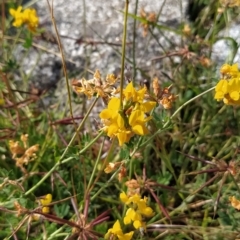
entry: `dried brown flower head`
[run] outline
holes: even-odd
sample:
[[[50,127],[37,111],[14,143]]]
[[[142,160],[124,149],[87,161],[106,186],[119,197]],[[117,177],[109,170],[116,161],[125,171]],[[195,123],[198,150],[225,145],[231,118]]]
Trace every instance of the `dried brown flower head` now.
[[[117,94],[119,90],[114,87],[114,84],[118,81],[118,77],[115,77],[114,74],[109,74],[107,75],[105,80],[101,78],[101,75],[98,69],[94,74],[93,79],[87,80],[83,78],[79,80],[75,79],[73,79],[71,84],[73,88],[73,89],[77,94],[82,93],[86,95],[89,99],[94,96],[99,96],[103,98],[104,102],[108,103],[108,99],[112,96],[111,95]]]
[[[191,35],[191,29],[189,25],[188,24],[184,24],[184,26],[182,32],[187,36]]]
[[[26,134],[21,136],[21,140],[22,144],[21,144],[17,141],[10,140],[9,143],[9,147],[12,154],[12,158],[16,161],[16,166],[20,168],[23,173],[25,173],[27,172],[23,165],[27,165],[30,161],[33,161],[36,157],[36,153],[39,149],[39,144],[34,145],[30,147],[28,147],[28,135]],[[21,146],[22,145],[24,146]]]
[[[172,103],[176,100],[177,96],[171,93],[171,86],[167,87],[166,87],[162,89],[159,83],[159,81],[157,77],[156,76],[153,80],[153,92],[155,96],[154,97],[158,103],[164,107],[164,109],[171,109],[172,107]]]
[[[235,7],[240,6],[240,0],[221,0],[220,3],[225,7]]]
[[[143,32],[142,33],[143,37],[146,37],[147,34],[150,26],[151,24],[156,23],[157,19],[156,18],[156,14],[153,12],[146,13],[144,9],[142,8],[141,7],[140,14],[141,18],[145,19],[144,20],[139,26],[143,28]]]
[[[205,67],[210,67],[212,63],[210,59],[206,57],[202,56],[201,56],[199,60],[202,66]]]

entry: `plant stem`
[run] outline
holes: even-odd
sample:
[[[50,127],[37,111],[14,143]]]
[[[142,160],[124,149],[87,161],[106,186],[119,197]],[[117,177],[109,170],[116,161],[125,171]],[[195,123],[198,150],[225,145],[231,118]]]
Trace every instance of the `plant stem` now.
[[[74,126],[76,131],[77,131],[77,124],[74,119],[73,112],[72,108],[71,95],[70,89],[68,76],[67,71],[64,54],[62,49],[62,45],[61,41],[56,24],[53,13],[53,7],[50,6],[49,0],[47,0],[48,5],[51,15],[52,22],[55,30],[56,36],[57,41],[59,49],[61,56],[62,63],[64,75],[65,76],[65,80],[67,88],[68,97],[68,101],[70,113],[73,123]],[[80,137],[78,134],[77,136],[79,147],[81,146]]]
[[[122,54],[121,67],[121,71],[120,88],[120,110],[123,110],[123,101],[122,103],[123,97],[123,87],[124,77],[125,59],[125,52],[126,44],[127,28],[128,10],[129,0],[126,0],[125,3],[125,8],[124,21],[124,25],[122,41]]]
[[[87,190],[85,191],[86,195],[85,193],[85,200],[87,196],[86,196],[89,192],[89,190],[93,181],[93,178],[97,169],[97,167],[101,158],[101,156],[104,144],[104,141],[102,141],[101,147],[100,147],[97,159],[95,163],[93,171],[92,171],[90,179],[88,183]]]
[[[133,50],[132,55],[133,61],[132,59],[133,63],[133,77],[132,81],[134,82],[135,81],[136,73],[136,60],[135,56],[136,40],[136,34],[137,36],[136,29],[137,19],[135,18],[134,17],[133,33],[133,45],[132,43]],[[136,0],[135,6],[135,10],[134,12],[135,16],[137,15],[138,5],[138,0]]]
[[[98,99],[97,97],[92,104],[84,118],[77,129],[69,143],[65,150],[61,156],[59,160],[49,171],[37,184],[25,193],[25,196],[29,195],[32,192],[46,180],[57,168],[60,164],[63,164],[72,160],[76,158],[74,157],[69,157],[68,159],[62,160],[66,154],[69,148],[72,144],[74,141],[76,136],[79,132],[84,123],[95,105]],[[94,139],[85,147],[79,152],[79,155],[83,154],[94,142],[104,133],[102,132],[100,132],[95,139]]]
[[[157,131],[143,143],[138,147],[140,148],[144,146],[150,142],[151,142],[152,139],[161,132],[167,129],[167,128],[171,121],[184,107],[198,98],[213,90],[214,88],[215,90],[215,86],[207,90],[192,98],[180,106],[173,114],[163,126],[162,129],[160,129]]]

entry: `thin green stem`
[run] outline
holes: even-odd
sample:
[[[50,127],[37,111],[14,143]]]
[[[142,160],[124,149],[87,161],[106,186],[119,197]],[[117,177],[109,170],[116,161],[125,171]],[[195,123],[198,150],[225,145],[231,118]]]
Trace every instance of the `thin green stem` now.
[[[170,120],[164,124],[163,128],[167,126],[169,121],[173,119],[171,118],[174,118],[185,106],[194,101],[200,97],[204,95],[209,92],[210,92],[215,89],[215,86],[203,92],[187,101],[178,108],[173,114],[170,118]]]
[[[69,143],[62,155],[62,156],[66,156],[65,155],[71,145],[75,139],[76,135],[77,136],[81,129],[87,119],[93,108],[98,100],[98,97],[97,97],[92,104],[86,114],[78,127]],[[59,158],[62,159],[62,158],[63,157]]]
[[[158,135],[161,132],[167,129],[167,128],[171,121],[184,107],[198,98],[213,90],[214,88],[215,90],[215,86],[207,90],[192,98],[180,106],[173,114],[163,126],[162,129],[160,129],[157,131],[143,143],[140,146],[140,148],[144,146],[153,140],[157,134]]]
[[[115,171],[109,180],[91,197],[92,202],[107,186],[108,188],[108,186],[111,182],[114,178],[115,180],[115,176],[119,173],[121,166],[120,166],[117,171]]]
[[[127,28],[128,10],[129,0],[126,0],[125,3],[125,8],[124,21],[124,25],[122,41],[122,54],[121,67],[121,71],[120,88],[120,110],[124,109],[123,108],[123,101],[122,103],[123,97],[123,89],[124,77],[125,59],[125,52],[126,44]]]
[[[101,158],[102,150],[104,145],[104,141],[102,141],[101,147],[100,147],[97,159],[95,162],[94,168],[91,174],[89,182],[87,187],[86,194],[88,194],[88,192],[93,181],[93,178],[97,169],[99,162]],[[86,195],[85,198],[86,200]]]
[[[137,20],[138,19],[134,18],[133,29],[133,43],[132,45],[133,49],[132,56],[133,60],[132,58],[133,64],[133,82],[135,81],[136,73],[136,60],[135,56],[136,40],[136,34],[137,36],[136,30]],[[134,13],[136,17],[137,14],[138,8],[138,0],[136,0]]]
[[[70,157],[66,159],[61,161],[62,157],[60,159],[49,171],[36,185],[27,191],[24,195],[26,196],[28,195],[36,189],[57,169],[58,165],[59,166],[62,164],[64,164],[71,161],[75,159],[75,157]],[[94,144],[103,134],[103,132],[100,132],[94,139],[79,152],[79,155],[83,154],[86,150]]]
[[[68,101],[70,113],[73,123],[76,131],[77,127],[77,124],[74,119],[73,112],[72,108],[71,95],[70,89],[68,76],[67,71],[67,69],[65,61],[65,57],[62,49],[62,45],[61,41],[56,24],[54,17],[53,11],[53,7],[50,6],[49,0],[47,0],[48,5],[51,15],[52,22],[55,30],[57,42],[58,42],[58,45],[61,56],[62,63],[64,75],[65,76],[65,80],[67,88],[68,97]],[[79,146],[80,148],[80,138],[78,134],[77,137]]]
[[[71,146],[80,130],[95,105],[98,99],[99,98],[95,98],[95,99],[85,116],[84,118],[77,129],[72,138],[68,144],[66,148],[61,156],[59,160],[41,180],[33,187],[25,193],[25,195],[29,195],[32,192],[39,186],[55,171],[59,165],[70,161],[76,158],[72,157],[71,157],[67,159],[62,161],[62,160],[65,156],[70,146]],[[97,140],[103,133],[102,132],[85,147],[78,153],[81,154]]]

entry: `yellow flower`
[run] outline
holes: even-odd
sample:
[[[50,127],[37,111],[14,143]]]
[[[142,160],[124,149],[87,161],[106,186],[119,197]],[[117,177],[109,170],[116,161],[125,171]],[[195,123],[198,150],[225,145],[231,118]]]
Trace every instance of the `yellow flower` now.
[[[230,76],[231,77],[235,77],[239,75],[238,66],[238,64],[236,63],[232,65],[226,64],[225,64],[221,67],[220,71],[222,75]]]
[[[120,193],[120,199],[123,203],[128,204],[129,202],[130,204],[129,199],[125,192],[121,192],[123,193]]]
[[[40,197],[40,202],[43,207],[42,208],[42,212],[45,213],[49,213],[50,211],[50,207],[48,206],[52,201],[52,196],[51,194],[47,194],[47,195],[41,198]]]
[[[149,217],[153,216],[153,212],[152,208],[151,208],[146,205],[147,201],[147,199],[145,196],[144,199],[140,199],[137,204],[139,213],[147,217]]]
[[[104,129],[107,133],[107,134],[110,138],[117,137],[119,141],[119,144],[121,147],[124,143],[128,142],[131,136],[131,132],[127,129],[126,129],[124,120],[120,114],[119,113],[120,103],[120,99],[118,98],[113,98],[109,101],[108,105],[108,108],[103,110],[99,115],[100,117],[103,121],[105,125]]]
[[[9,10],[11,15],[12,15],[15,20],[14,19],[13,26],[16,27],[20,27],[25,24],[26,24],[28,28],[30,31],[35,32],[37,27],[38,27],[39,22],[39,18],[38,17],[35,9],[24,9],[26,10],[22,11],[22,6],[20,6],[16,9],[18,10],[15,10],[12,8]]]
[[[123,91],[125,98],[127,101],[138,102],[142,103],[141,102],[143,101],[145,93],[146,93],[146,89],[145,87],[141,89],[138,91],[137,92],[133,86],[133,84],[134,83],[130,82]]]
[[[108,106],[108,108],[103,110],[100,114],[100,118],[105,119],[113,119],[117,118],[118,113],[120,106],[120,99],[118,98],[113,98],[109,101]]]
[[[233,101],[238,101],[239,99],[240,86],[240,82],[239,79],[235,78],[233,79],[231,79],[228,84],[228,90],[230,97]]]
[[[39,21],[37,14],[36,15],[36,10],[34,9],[25,9],[23,13],[23,18],[28,27],[29,30],[33,32],[35,32],[37,27],[38,27]]]
[[[149,132],[145,124],[152,118],[150,117],[145,117],[145,113],[149,112],[156,106],[156,102],[147,101],[143,103],[146,90],[146,88],[143,88],[138,91],[134,88],[131,81],[123,91],[123,110],[120,110],[120,99],[115,97],[109,101],[107,109],[102,110],[102,111],[99,115],[104,125],[103,130],[107,132],[107,135],[111,138],[117,137],[121,147],[125,143],[129,142],[132,136],[136,134],[142,136],[148,134]]]
[[[49,205],[52,201],[52,195],[50,194],[48,194],[42,197],[40,197],[36,200],[38,200],[42,208],[41,207],[41,212],[44,213],[48,213],[46,214],[50,213],[50,207]],[[34,213],[32,216],[32,220],[38,221],[38,220],[42,219],[42,216],[38,213]]]
[[[21,27],[24,22],[23,21],[23,15],[21,11],[22,11],[22,7],[20,6],[16,9],[18,10],[15,10],[12,8],[11,7],[9,11],[10,13],[15,19],[14,23],[13,21],[13,26],[16,27]]]
[[[151,119],[151,117],[145,118],[144,117],[144,112],[139,110],[135,110],[134,112],[133,110],[129,118],[129,123],[133,132],[136,134],[141,135],[145,135],[149,133],[148,129],[146,128],[145,123]]]
[[[220,80],[218,84],[216,85],[215,92],[216,92],[214,98],[219,101],[219,100],[223,100],[223,102],[227,105],[234,105],[239,106],[240,104],[240,82],[239,78],[233,78],[229,80]]]
[[[129,205],[131,203],[137,203],[141,199],[139,194],[136,194],[132,196],[128,197],[125,192],[122,192],[120,195],[120,200],[127,205]]]
[[[228,81],[226,80],[220,80],[216,86],[215,91],[216,91],[215,96],[214,98],[219,101],[220,100],[224,98],[224,95],[228,93]]]
[[[216,86],[215,90],[215,94],[214,98],[218,101],[223,100],[223,102],[227,105],[231,105],[240,106],[240,73],[238,69],[238,64],[228,65],[230,64],[224,64],[221,68],[220,72],[223,76],[224,79],[221,79]]]
[[[142,227],[142,218],[141,214],[136,211],[132,208],[129,208],[126,213],[125,217],[124,218],[124,224],[126,224],[126,225],[131,223],[132,222],[133,222],[133,226],[137,229],[141,227]]]
[[[139,194],[136,194],[132,196],[128,197],[125,192],[120,193],[120,197],[121,201],[125,203],[126,205],[133,204],[132,207],[131,207],[128,209],[124,218],[124,224],[129,224],[132,222],[133,222],[133,226],[137,229],[141,228],[145,229],[145,222],[143,222],[142,216],[146,217],[150,217],[154,215],[152,208],[148,207],[147,204],[147,199],[145,196],[142,200]]]
[[[141,103],[139,106],[140,110],[144,111],[145,113],[149,112],[156,106],[156,102],[150,101],[146,101],[148,102]]]
[[[119,220],[118,220],[114,223],[113,228],[109,229],[107,233],[105,234],[104,238],[107,239],[111,239],[112,235],[118,236],[116,237],[120,240],[131,240],[134,232],[132,231],[128,233],[123,234]]]

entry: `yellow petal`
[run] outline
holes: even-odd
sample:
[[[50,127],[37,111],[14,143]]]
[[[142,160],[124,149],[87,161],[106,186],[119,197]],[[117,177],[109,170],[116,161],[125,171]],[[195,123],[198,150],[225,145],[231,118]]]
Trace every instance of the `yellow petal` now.
[[[117,123],[119,128],[124,128],[124,120],[120,114],[118,114],[117,117]]]
[[[139,135],[145,135],[146,131],[147,132],[144,126],[142,125],[136,125],[132,127],[133,132]]]
[[[134,100],[136,97],[136,91],[133,86],[133,84],[134,83],[130,82],[123,91],[125,98],[127,101],[131,99],[134,101]]]
[[[51,194],[47,194],[47,195],[40,199],[40,201],[43,206],[46,205],[50,204],[52,201],[52,195]]]
[[[50,211],[50,207],[43,207],[42,210],[43,213],[49,213]]]
[[[129,199],[125,192],[122,192],[120,195],[120,199],[123,203],[127,203]]]
[[[107,131],[107,135],[111,138],[115,136],[118,131],[118,126],[116,124],[112,124],[108,127]]]
[[[117,234],[122,234],[122,231],[121,226],[119,220],[117,220],[114,224],[112,229],[112,233]]]
[[[215,93],[214,99],[219,100],[223,99],[224,97],[224,96],[223,92],[219,91]]]
[[[146,114],[146,112],[150,112],[156,105],[156,102],[150,101],[146,102],[141,104],[141,108]]]
[[[113,110],[117,112],[119,110],[120,106],[120,99],[118,98],[113,98],[109,101],[108,105],[108,109]]]
[[[144,112],[140,110],[135,110],[134,112],[133,110],[129,118],[129,124],[133,127],[134,125],[144,123]]]
[[[140,229],[138,228],[142,227],[142,222],[138,220],[137,220],[133,222],[133,226],[137,229]]]
[[[151,217],[153,215],[153,211],[152,208],[148,207],[147,207],[144,209],[143,210],[141,213],[145,215],[147,217]]]
[[[124,224],[127,225],[125,224],[129,224],[133,221],[131,220],[135,220],[135,217],[136,213],[134,209],[130,208],[129,208],[126,213],[125,217],[124,218]]]
[[[10,13],[13,17],[14,17],[20,14],[22,10],[22,6],[20,6],[16,9],[18,10],[16,10],[12,8],[11,7],[9,11]]]
[[[135,194],[129,198],[130,201],[136,204],[140,201],[141,198],[139,194]]]
[[[122,146],[126,141],[127,143],[127,133],[124,131],[117,133],[117,137],[119,141],[119,146]]]
[[[233,101],[238,101],[239,99],[239,92],[235,91],[234,91],[229,94],[231,99],[235,100]]]
[[[131,231],[131,232],[121,235],[117,235],[118,239],[121,240],[131,240],[134,233],[134,231]]]
[[[106,109],[102,110],[102,111],[99,115],[100,118],[103,119],[110,119],[112,117],[112,113],[113,112],[109,111],[109,109]]]
[[[228,81],[226,80],[220,80],[216,86],[215,90],[216,92],[220,91],[224,93],[223,94],[229,93],[228,92]]]

